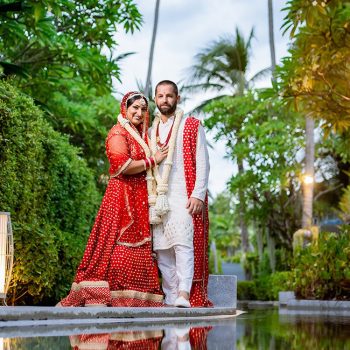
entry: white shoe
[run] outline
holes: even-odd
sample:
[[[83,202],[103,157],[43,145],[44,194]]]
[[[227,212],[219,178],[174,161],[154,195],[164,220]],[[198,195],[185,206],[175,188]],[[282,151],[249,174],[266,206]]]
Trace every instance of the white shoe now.
[[[174,306],[179,307],[190,308],[191,306],[189,301],[182,296],[179,296],[175,301]]]

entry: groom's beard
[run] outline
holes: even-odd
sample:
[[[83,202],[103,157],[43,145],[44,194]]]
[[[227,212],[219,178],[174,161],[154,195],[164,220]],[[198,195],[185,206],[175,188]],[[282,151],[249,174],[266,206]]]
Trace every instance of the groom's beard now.
[[[167,104],[159,105],[159,106],[157,105],[158,108],[161,113],[162,114],[168,116],[169,116],[173,115],[176,109],[177,105],[177,103],[172,104],[174,105]]]

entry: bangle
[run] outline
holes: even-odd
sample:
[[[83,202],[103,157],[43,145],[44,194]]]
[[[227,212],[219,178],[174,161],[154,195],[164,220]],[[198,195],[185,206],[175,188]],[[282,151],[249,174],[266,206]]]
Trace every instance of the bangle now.
[[[144,158],[143,160],[144,168],[144,170],[147,170],[146,162]]]
[[[156,163],[156,162],[154,157],[150,157],[151,166],[154,167],[155,167]]]
[[[145,169],[150,168],[150,162],[148,158],[146,158],[144,159],[145,165]]]

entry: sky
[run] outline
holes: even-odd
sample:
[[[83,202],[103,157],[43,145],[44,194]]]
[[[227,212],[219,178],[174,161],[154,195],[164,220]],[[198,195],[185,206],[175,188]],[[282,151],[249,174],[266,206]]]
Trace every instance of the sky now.
[[[194,56],[209,44],[225,35],[233,35],[237,26],[245,38],[249,36],[251,29],[254,28],[254,37],[252,41],[251,62],[248,71],[248,79],[261,70],[271,65],[268,26],[268,0],[160,0],[159,17],[152,72],[152,79],[153,87],[160,80],[168,79],[178,82],[186,78],[187,71],[194,62]],[[135,52],[120,63],[121,71],[121,82],[114,80],[114,87],[118,93],[123,94],[131,90],[137,90],[137,81],[145,82],[146,79],[154,18],[155,0],[134,0],[143,16],[143,24],[140,31],[126,34],[121,30],[115,35],[118,46],[115,54]],[[207,140],[213,146],[209,150],[210,165],[209,190],[214,196],[225,190],[227,182],[235,171],[235,167],[232,161],[224,158],[225,152],[225,146],[223,142],[213,142],[213,134],[207,132]],[[286,13],[281,11],[286,4],[287,0],[273,0],[274,20],[274,33],[277,65],[287,53],[289,39],[287,33],[283,36],[280,28]],[[198,93],[190,97],[186,104],[180,104],[186,113],[213,94]],[[270,78],[266,78],[256,83],[255,87],[270,87]]]

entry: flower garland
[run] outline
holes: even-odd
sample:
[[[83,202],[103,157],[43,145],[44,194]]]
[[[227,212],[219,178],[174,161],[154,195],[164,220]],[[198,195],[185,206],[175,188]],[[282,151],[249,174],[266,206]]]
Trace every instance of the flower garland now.
[[[184,112],[178,107],[175,112],[175,118],[169,142],[169,147],[167,157],[165,161],[163,171],[161,176],[159,172],[159,167],[160,166],[156,165],[153,170],[155,176],[156,184],[156,193],[155,214],[159,217],[160,221],[162,216],[166,214],[170,209],[168,201],[166,194],[168,190],[168,182],[170,174],[171,169],[173,164],[173,159],[178,131]],[[151,148],[153,155],[157,152],[157,131],[160,121],[160,113],[158,112],[155,117],[152,127],[151,142]]]
[[[149,215],[150,219],[150,223],[156,224],[161,222],[161,218],[158,217],[155,213],[154,207],[156,202],[156,194],[155,183],[151,167],[146,170],[146,176],[148,196],[148,200],[150,208],[150,212]],[[131,125],[128,119],[125,119],[122,115],[118,115],[118,121],[122,127],[126,129],[133,138],[137,141],[144,151],[147,158],[151,156],[151,151],[149,147],[145,141],[135,129]]]
[[[167,157],[164,163],[162,175],[159,172],[159,167],[158,163],[153,169],[153,173],[151,168],[147,169],[147,174],[146,178],[147,182],[148,199],[149,207],[149,214],[150,224],[158,224],[162,222],[162,216],[166,214],[170,209],[166,194],[168,190],[168,182],[173,162],[173,157],[175,149],[178,131],[184,112],[178,107],[175,112],[175,118],[169,142],[169,147]],[[121,115],[118,116],[118,121],[140,145],[143,149],[147,157],[151,157],[151,151],[154,156],[157,151],[157,139],[156,134],[158,126],[160,122],[160,114],[157,113],[152,127],[151,144],[151,150],[145,141],[131,125],[130,122]],[[153,175],[154,171],[155,178]]]

